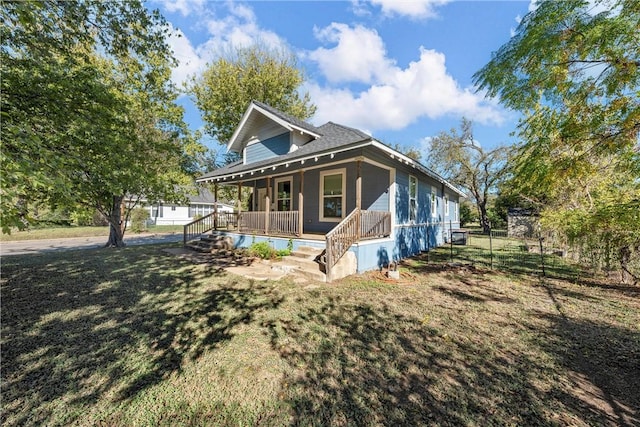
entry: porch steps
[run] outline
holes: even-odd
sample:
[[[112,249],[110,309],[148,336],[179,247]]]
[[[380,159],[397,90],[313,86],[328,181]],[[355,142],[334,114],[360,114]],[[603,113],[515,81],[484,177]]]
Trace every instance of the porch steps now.
[[[229,250],[233,249],[233,244],[232,240],[228,237],[219,235],[202,235],[199,240],[195,240],[188,242],[186,246],[191,249],[198,252],[205,253],[210,253],[214,249],[224,249]]]
[[[324,272],[324,264],[320,262],[324,251],[322,249],[305,246],[300,246],[299,248],[291,252],[290,256],[284,256],[279,264],[290,273],[315,281],[326,282],[326,275]]]

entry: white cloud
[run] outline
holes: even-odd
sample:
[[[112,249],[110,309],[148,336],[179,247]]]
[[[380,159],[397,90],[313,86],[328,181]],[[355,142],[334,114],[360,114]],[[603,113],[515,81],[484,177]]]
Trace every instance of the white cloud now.
[[[384,15],[391,16],[397,15],[406,16],[417,19],[420,18],[429,18],[437,16],[436,8],[449,2],[451,0],[370,0],[370,3],[381,8]],[[363,2],[356,0],[354,3],[356,11],[362,12],[363,8]]]
[[[174,53],[174,57],[178,60],[178,65],[172,71],[172,81],[180,87],[189,77],[201,72],[204,67],[206,61],[199,54],[188,39],[181,30],[173,30],[167,41]]]
[[[206,64],[231,48],[248,46],[258,44],[273,48],[280,48],[286,46],[285,42],[274,32],[261,28],[258,24],[253,10],[248,7],[231,3],[225,3],[228,12],[219,18],[211,13],[203,13],[195,24],[202,27],[208,34],[207,40],[195,47],[186,35],[180,30],[173,30],[173,34],[167,40],[180,64],[173,70],[172,79],[179,86],[186,81],[188,77],[201,72]],[[189,9],[191,2],[180,0],[172,3],[177,10],[186,13],[195,9]],[[187,4],[183,9],[182,4]]]
[[[206,0],[159,0],[159,2],[163,8],[172,13],[175,12],[180,12],[183,16],[187,16],[194,12],[201,10]]]
[[[335,47],[327,49],[322,47],[308,54],[308,58],[316,62],[324,75],[330,82],[353,82],[372,83],[388,73],[395,63],[386,57],[386,52],[382,40],[375,31],[359,26],[352,28],[345,24],[333,23],[324,29],[314,29],[316,37],[323,42],[336,43]]]
[[[449,115],[464,116],[481,123],[500,123],[504,120],[497,104],[488,102],[470,88],[461,88],[452,76],[447,73],[444,54],[421,47],[419,59],[409,64],[407,68],[402,69],[387,57],[383,42],[375,31],[359,27],[352,28],[332,23],[329,33],[339,28],[339,35],[331,39],[339,44],[333,49],[321,48],[308,54],[309,58],[316,60],[331,82],[342,81],[373,82],[369,88],[358,93],[344,87],[339,88],[314,84],[308,86],[311,98],[318,108],[314,121],[320,124],[338,117],[343,124],[370,131],[385,129],[401,129],[423,117],[434,119]],[[353,40],[365,40],[368,46],[378,46],[373,53],[352,45]],[[340,64],[345,57],[358,65],[359,74],[352,67]],[[365,70],[363,64],[371,64],[371,69]],[[372,58],[377,58],[379,64],[372,64]],[[330,55],[333,51],[336,55],[332,62]],[[330,69],[330,63],[339,63]]]

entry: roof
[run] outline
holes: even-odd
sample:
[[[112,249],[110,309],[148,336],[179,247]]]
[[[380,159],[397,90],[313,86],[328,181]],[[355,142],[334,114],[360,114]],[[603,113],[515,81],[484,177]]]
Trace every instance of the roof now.
[[[265,122],[268,121],[275,123],[284,129],[289,131],[296,130],[310,135],[314,138],[320,136],[318,129],[314,126],[304,121],[276,109],[266,104],[253,100],[249,105],[235,131],[231,137],[227,145],[227,151],[241,152],[242,147],[245,142],[251,135],[251,131]]]
[[[380,150],[402,163],[414,167],[426,175],[445,185],[452,191],[463,197],[467,196],[442,177],[419,162],[386,145],[360,130],[332,122],[316,127],[301,120],[288,115],[258,101],[252,101],[232,139],[229,144],[229,148],[238,141],[238,137],[244,133],[240,130],[248,121],[249,115],[256,111],[269,115],[272,119],[289,123],[289,129],[305,130],[315,138],[300,147],[296,150],[283,155],[248,164],[238,161],[214,170],[199,177],[195,182],[204,182],[229,178],[234,179],[236,175],[248,173],[264,172],[266,168],[276,168],[280,166],[289,166],[290,162],[301,161],[323,155],[334,154],[368,146],[371,146]]]
[[[355,129],[329,122],[316,129],[320,135],[317,139],[313,140],[302,146],[295,151],[273,158],[266,159],[261,161],[245,164],[241,161],[235,162],[210,172],[198,178],[197,182],[207,181],[207,178],[252,171],[272,166],[275,162],[280,163],[284,163],[315,155],[326,153],[339,148],[346,148],[356,143],[373,139],[368,135]]]

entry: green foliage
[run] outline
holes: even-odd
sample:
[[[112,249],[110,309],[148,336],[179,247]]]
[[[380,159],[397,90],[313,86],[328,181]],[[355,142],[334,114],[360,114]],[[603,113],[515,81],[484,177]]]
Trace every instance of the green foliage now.
[[[126,194],[144,195],[149,198],[171,200],[182,197],[175,188],[190,181],[186,172],[192,158],[199,150],[198,143],[188,136],[182,118],[182,109],[174,103],[178,93],[170,82],[171,68],[175,62],[165,37],[170,27],[157,12],[150,12],[139,1],[121,2],[59,2],[46,0],[38,2],[2,2],[2,45],[0,66],[2,71],[2,146],[1,205],[3,232],[12,227],[23,228],[31,219],[29,208],[32,201],[72,207],[83,205],[97,208],[110,222],[115,234],[110,237],[110,245],[122,245],[120,206]]]
[[[227,144],[250,102],[254,100],[262,102],[300,119],[307,119],[315,113],[315,106],[311,104],[308,93],[301,96],[298,91],[304,80],[302,73],[299,69],[294,55],[283,50],[272,50],[265,47],[254,46],[246,48],[240,48],[223,54],[204,71],[200,77],[194,78],[188,88],[194,97],[197,105],[201,112],[207,133],[218,140],[222,144]]]
[[[258,257],[262,259],[272,259],[276,257],[276,252],[274,248],[266,241],[260,242],[255,242],[250,245],[249,250],[249,254],[252,256]]]
[[[149,211],[145,208],[139,207],[132,210],[130,215],[131,229],[134,233],[139,233],[147,230],[147,221],[149,218]]]
[[[488,151],[482,148],[473,137],[472,122],[463,118],[460,125],[460,131],[453,129],[448,132],[442,132],[431,140],[428,156],[429,161],[428,166],[439,173],[453,184],[467,192],[476,206],[480,216],[479,220],[484,229],[488,230],[489,219],[487,215],[489,196],[496,191],[499,184],[507,175],[507,161],[510,156],[512,149],[508,147],[500,146]]]
[[[637,28],[640,17],[640,3],[632,0],[601,0],[591,1],[573,0],[569,1],[541,1],[535,10],[524,17],[513,38],[496,52],[489,63],[474,76],[475,82],[491,96],[498,96],[506,106],[522,111],[524,116],[519,125],[519,133],[523,141],[513,164],[512,192],[521,194],[542,209],[542,223],[548,228],[561,233],[569,241],[579,245],[613,246],[619,255],[621,268],[627,269],[629,255],[640,248],[637,213],[640,196],[640,174],[638,145],[640,126],[640,104],[638,97],[640,86],[640,33]]]
[[[293,247],[293,243],[290,238],[290,244],[288,244],[287,248],[278,250],[274,249],[269,242],[265,241],[259,242],[253,242],[249,247],[248,251],[251,256],[258,257],[262,259],[274,259],[279,258],[290,255]]]
[[[74,210],[70,213],[70,218],[74,225],[79,226],[89,226],[94,225],[94,209],[83,207],[81,207]]]
[[[472,207],[466,200],[459,205],[460,222],[460,226],[463,227],[468,224],[478,221],[477,210]]]

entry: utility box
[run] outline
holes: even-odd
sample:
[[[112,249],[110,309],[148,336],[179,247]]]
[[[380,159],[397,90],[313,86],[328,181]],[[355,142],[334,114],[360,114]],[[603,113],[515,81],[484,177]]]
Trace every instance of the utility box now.
[[[467,245],[468,237],[468,231],[464,230],[452,230],[451,233],[452,244],[457,245]]]

